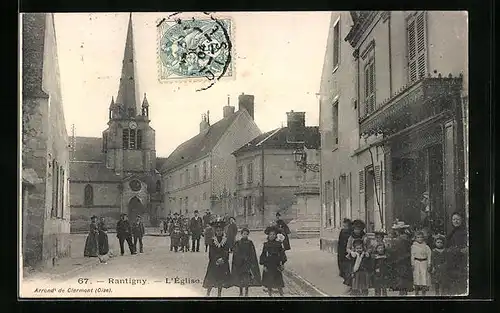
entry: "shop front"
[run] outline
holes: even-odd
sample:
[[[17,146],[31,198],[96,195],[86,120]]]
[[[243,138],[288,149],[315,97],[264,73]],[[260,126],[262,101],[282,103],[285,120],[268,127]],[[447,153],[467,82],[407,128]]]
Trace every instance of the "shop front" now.
[[[461,78],[426,78],[412,84],[383,104],[371,115],[360,121],[360,128],[363,135],[384,134],[381,143],[384,147],[385,163],[385,225],[391,225],[397,218],[416,228],[430,227],[432,232],[446,233],[450,225],[452,212],[464,210],[465,191],[463,149],[463,131],[461,113],[460,91],[462,83]]]

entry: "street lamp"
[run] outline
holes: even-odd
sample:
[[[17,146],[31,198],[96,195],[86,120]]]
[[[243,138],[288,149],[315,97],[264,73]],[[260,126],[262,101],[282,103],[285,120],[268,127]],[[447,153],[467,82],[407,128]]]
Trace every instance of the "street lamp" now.
[[[294,161],[298,167],[302,169],[305,174],[308,170],[314,172],[319,172],[320,168],[319,164],[313,163],[307,163],[307,156],[306,152],[304,148],[298,148],[293,152],[294,160]]]

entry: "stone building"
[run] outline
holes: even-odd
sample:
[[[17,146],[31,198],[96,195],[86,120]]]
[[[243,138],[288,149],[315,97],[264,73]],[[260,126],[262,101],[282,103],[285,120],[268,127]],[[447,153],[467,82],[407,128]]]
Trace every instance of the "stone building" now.
[[[320,137],[318,126],[305,126],[305,112],[287,112],[287,126],[270,131],[258,136],[245,145],[234,152],[236,159],[236,201],[233,206],[234,212],[238,225],[246,225],[251,228],[260,228],[266,226],[275,219],[275,215],[278,211],[286,222],[292,221],[295,228],[302,227],[296,223],[300,216],[303,220],[306,216],[319,222],[319,203],[315,206],[310,207],[308,214],[302,211],[307,209],[307,199],[319,197],[319,174],[309,171],[305,172],[294,162],[294,152],[298,149],[310,149],[309,154],[311,163],[319,154]],[[317,229],[317,225],[313,225]]]
[[[133,221],[138,214],[142,215],[146,225],[156,224],[161,213],[162,189],[160,173],[156,170],[155,132],[150,125],[150,117],[149,104],[145,94],[141,103],[136,94],[135,66],[132,21],[130,16],[127,31],[121,76],[116,101],[112,98],[109,107],[109,117],[108,126],[103,132],[101,138],[85,137],[74,137],[72,145],[72,159],[70,165],[70,184],[72,215],[72,230],[86,230],[88,226],[88,220],[90,216],[95,215],[105,217],[110,227],[114,227],[121,213],[127,213]]]
[[[61,94],[59,69],[53,13],[31,13],[22,15],[22,181],[22,251],[24,267],[53,266],[59,258],[70,256],[70,242],[68,237],[70,229],[69,221],[70,217],[68,185],[69,161],[68,136],[64,119],[63,102]]]
[[[322,214],[321,247],[330,250],[335,246],[342,217],[361,218],[366,221],[368,233],[380,228],[389,228],[396,218],[418,227],[421,221],[422,197],[425,192],[429,195],[431,216],[435,230],[445,232],[449,226],[451,212],[464,210],[464,146],[463,103],[467,103],[467,15],[462,12],[441,12],[403,11],[395,12],[353,11],[332,14],[321,84],[320,98],[320,126],[322,137],[321,174]]]
[[[178,146],[165,161],[161,170],[163,182],[166,189],[164,198],[165,212],[179,212],[186,215],[196,210],[212,210],[214,214],[230,214],[236,188],[235,181],[236,160],[231,153],[257,136],[261,133],[254,120],[254,96],[243,94],[239,96],[239,107],[237,113],[233,106],[228,105],[223,108],[223,118],[211,126],[208,113],[202,116],[199,134]]]

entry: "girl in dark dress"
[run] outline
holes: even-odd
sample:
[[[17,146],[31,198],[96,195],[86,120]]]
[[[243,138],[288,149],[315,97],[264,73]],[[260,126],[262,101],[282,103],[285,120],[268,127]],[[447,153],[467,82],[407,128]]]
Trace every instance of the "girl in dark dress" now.
[[[351,270],[352,284],[351,295],[358,295],[367,296],[370,283],[370,275],[372,266],[370,256],[365,247],[362,240],[355,240],[353,243],[353,250],[349,253],[348,257],[351,262]]]
[[[436,296],[443,295],[443,289],[446,284],[446,252],[444,248],[445,235],[436,235],[434,238],[434,247],[431,258],[432,262],[431,267],[431,272],[432,282],[435,292]]]
[[[352,231],[350,236],[348,237],[346,247],[346,252],[345,257],[348,258],[349,254],[354,251],[353,243],[357,240],[361,240],[364,247],[369,247],[368,237],[366,235],[365,228],[366,226],[364,222],[358,219],[352,222]],[[351,286],[352,281],[351,268],[352,270],[351,261],[347,260],[349,266],[346,267],[346,271],[345,273],[346,277],[344,280],[344,285]]]
[[[393,241],[388,262],[391,268],[391,290],[399,291],[399,295],[406,295],[413,290],[413,273],[411,263],[411,242],[409,239],[409,235],[408,231],[409,225],[407,225],[403,222],[397,222],[392,228],[398,236]]]
[[[100,217],[100,221],[98,224],[98,239],[99,251],[99,255],[105,255],[109,252],[109,248],[108,237],[107,232],[108,230],[106,226],[104,217]]]
[[[227,218],[229,222],[228,226],[227,227],[227,235],[229,248],[230,250],[228,251],[232,252],[232,249],[235,242],[238,231],[237,225],[236,225],[234,216],[229,218]]]
[[[285,294],[283,292],[284,284],[282,273],[284,267],[283,267],[287,260],[284,247],[281,242],[277,241],[276,237],[280,230],[273,226],[267,228],[267,241],[264,243],[262,253],[261,252],[259,263],[263,266],[262,283],[267,289],[269,296],[272,296],[273,288],[277,288],[281,297]]]
[[[91,218],[91,222],[89,228],[89,234],[86,239],[84,250],[84,257],[98,257],[98,235],[99,231],[96,223],[97,217],[96,216],[92,216]]]
[[[387,296],[387,289],[389,286],[389,267],[387,261],[387,256],[385,250],[385,246],[383,243],[377,245],[374,252],[372,256],[373,264],[373,286],[375,289],[375,295],[378,296],[382,295],[383,296]]]
[[[233,255],[231,272],[233,284],[240,288],[240,296],[243,296],[243,289],[245,289],[245,297],[248,297],[249,287],[262,286],[259,265],[257,258],[255,247],[252,241],[248,238],[249,232],[248,228],[243,228],[241,232],[241,239],[235,242],[233,246]]]
[[[452,216],[452,224],[453,228],[446,238],[447,270],[447,274],[446,295],[461,295],[466,294],[467,290],[468,268],[468,258],[467,231],[464,224],[462,214],[455,212]]]
[[[209,260],[205,277],[203,283],[203,287],[207,289],[207,297],[209,297],[213,287],[217,287],[217,296],[221,297],[223,287],[227,289],[230,285],[229,251],[229,246],[227,241],[227,237],[223,230],[225,225],[224,221],[219,218],[211,222],[211,226],[214,227],[215,235],[212,240],[209,247]]]
[[[289,236],[288,236],[291,232],[289,228],[286,223],[282,220],[281,219],[281,215],[278,211],[276,214],[276,219],[275,224],[277,227],[279,232],[284,235],[283,246],[285,251],[291,250],[290,242],[289,240]]]
[[[347,251],[346,252],[347,246],[347,242],[352,232],[352,227],[351,220],[347,218],[343,220],[343,227],[340,232],[338,241],[337,252],[337,256],[339,272],[339,276],[343,278],[345,282],[348,277],[349,270],[348,269],[350,264],[346,257]]]

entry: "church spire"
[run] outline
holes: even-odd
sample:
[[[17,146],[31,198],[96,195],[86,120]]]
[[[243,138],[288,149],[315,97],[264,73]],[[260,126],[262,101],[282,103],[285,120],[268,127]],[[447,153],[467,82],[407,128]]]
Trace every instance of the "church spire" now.
[[[116,101],[116,104],[123,106],[125,116],[134,117],[138,115],[138,107],[136,98],[135,67],[133,37],[132,18],[132,13],[130,13],[129,18],[123,59],[121,75],[118,93]]]

